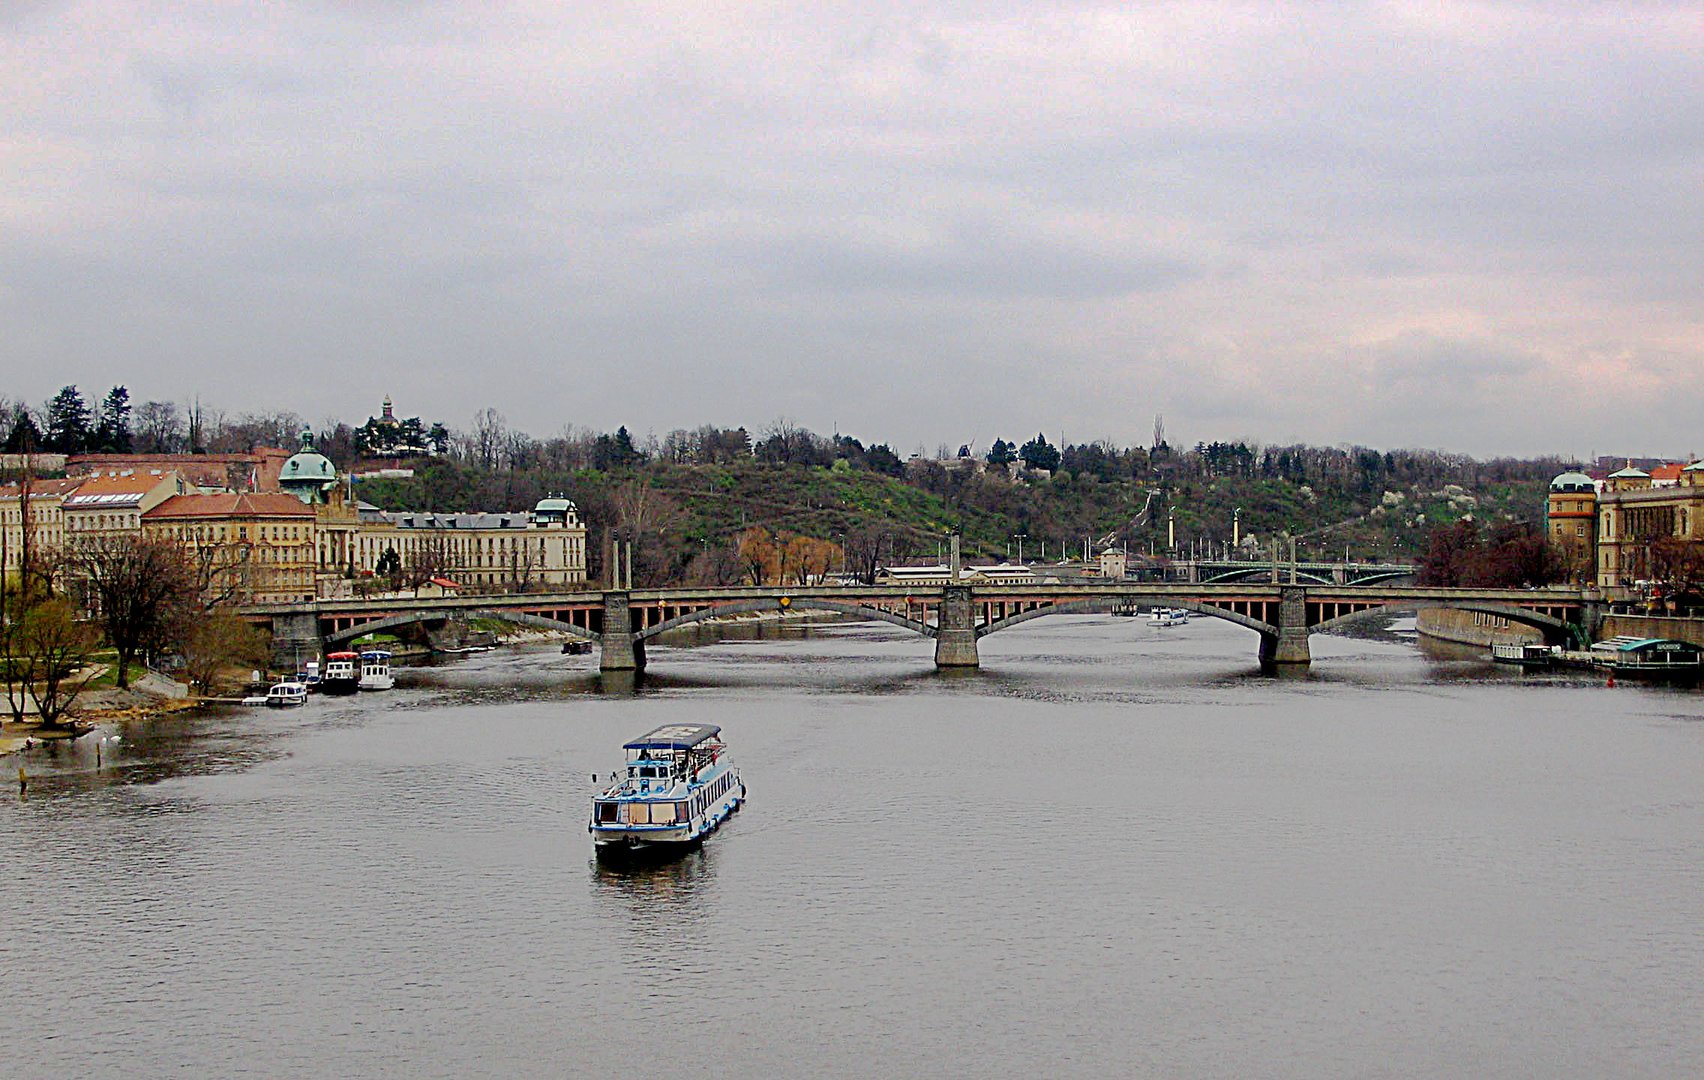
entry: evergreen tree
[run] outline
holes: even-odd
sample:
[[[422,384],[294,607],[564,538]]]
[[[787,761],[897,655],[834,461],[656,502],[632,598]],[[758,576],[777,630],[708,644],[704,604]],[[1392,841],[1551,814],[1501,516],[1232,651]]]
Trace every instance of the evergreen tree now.
[[[44,439],[32,415],[27,409],[23,409],[8,435],[2,451],[8,454],[22,454],[39,452],[43,447]]]
[[[996,438],[986,457],[987,462],[992,465],[1005,466],[1016,459],[1015,448],[1001,438]]]
[[[1039,433],[1035,438],[1023,445],[1017,456],[1030,468],[1052,472],[1058,469],[1061,459],[1060,451],[1047,442],[1043,434]]]
[[[99,451],[126,454],[131,453],[133,440],[130,424],[131,407],[127,388],[121,385],[112,388],[103,401],[92,448]]]
[[[62,388],[47,405],[47,428],[44,448],[58,453],[73,454],[82,452],[89,446],[91,439],[90,411],[76,385],[69,385]]]

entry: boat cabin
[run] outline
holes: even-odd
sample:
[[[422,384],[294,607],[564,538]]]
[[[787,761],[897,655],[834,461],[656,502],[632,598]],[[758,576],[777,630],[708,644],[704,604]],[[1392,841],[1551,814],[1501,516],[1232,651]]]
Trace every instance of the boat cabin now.
[[[1591,652],[1594,662],[1620,671],[1675,672],[1697,672],[1704,663],[1704,649],[1693,643],[1672,639],[1650,638],[1623,635],[1592,644]]]

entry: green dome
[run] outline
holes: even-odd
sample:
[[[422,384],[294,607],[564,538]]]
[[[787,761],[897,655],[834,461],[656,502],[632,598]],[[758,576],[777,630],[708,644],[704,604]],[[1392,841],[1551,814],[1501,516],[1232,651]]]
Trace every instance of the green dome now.
[[[313,448],[313,438],[311,430],[305,428],[302,434],[302,449],[286,461],[280,470],[279,483],[283,490],[296,495],[305,502],[324,502],[323,493],[338,480],[336,469],[332,462]]]
[[[1594,483],[1590,477],[1580,472],[1565,472],[1555,477],[1550,483],[1550,489],[1554,491],[1577,491],[1594,489]]]
[[[556,514],[577,512],[577,506],[573,501],[559,497],[550,497],[542,500],[534,507],[534,514],[554,513]]]

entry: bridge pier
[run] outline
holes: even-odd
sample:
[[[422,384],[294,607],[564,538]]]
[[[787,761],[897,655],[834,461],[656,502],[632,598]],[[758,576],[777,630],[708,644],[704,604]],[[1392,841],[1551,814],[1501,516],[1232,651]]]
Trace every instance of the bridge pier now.
[[[634,636],[629,592],[623,591],[612,591],[604,593],[604,601],[600,657],[600,671],[643,671],[647,664],[643,640]]]
[[[979,660],[972,589],[968,586],[950,585],[945,587],[938,611],[935,661],[937,668],[979,668]]]
[[[299,663],[310,659],[319,660],[323,646],[317,612],[277,614],[272,617],[272,663],[274,668],[295,672]]]
[[[1263,668],[1274,668],[1282,666],[1305,666],[1310,664],[1309,631],[1306,619],[1306,588],[1290,586],[1279,589],[1279,615],[1276,633],[1262,633],[1259,656]]]

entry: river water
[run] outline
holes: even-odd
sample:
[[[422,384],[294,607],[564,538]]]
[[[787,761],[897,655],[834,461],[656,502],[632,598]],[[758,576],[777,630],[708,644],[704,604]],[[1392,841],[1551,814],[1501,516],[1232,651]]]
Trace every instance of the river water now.
[[[592,658],[515,648],[403,673],[394,693],[129,726],[119,742],[32,755],[29,796],[0,808],[0,969],[6,990],[0,1068],[6,1077],[712,1075],[773,1076],[1672,1077],[1704,1074],[1704,695],[1573,676],[1520,676],[1474,661],[1438,660],[1397,639],[1314,637],[1315,664],[1305,678],[1261,678],[1253,633],[1209,619],[1166,630],[1112,617],[1055,617],[985,639],[981,672],[936,674],[929,644],[881,624],[774,627],[730,641],[688,637],[651,649],[651,674],[636,687],[602,683]],[[749,805],[698,852],[666,866],[617,873],[595,865],[584,826],[593,774],[619,765],[623,740],[663,722],[721,723],[750,789]]]

